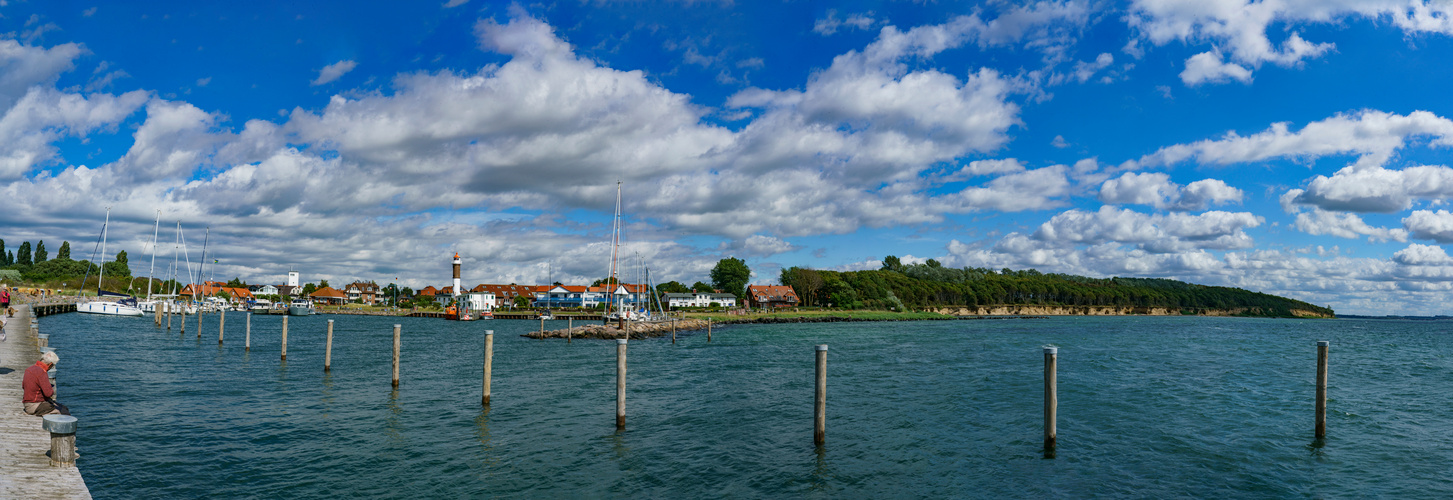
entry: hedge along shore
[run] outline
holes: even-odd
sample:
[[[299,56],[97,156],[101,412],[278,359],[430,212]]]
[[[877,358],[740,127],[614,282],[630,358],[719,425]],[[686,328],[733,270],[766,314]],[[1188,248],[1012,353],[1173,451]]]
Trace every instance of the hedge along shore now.
[[[931,310],[936,313],[955,316],[1111,316],[1127,315],[1170,316],[1192,315],[1203,316],[1242,316],[1277,317],[1260,308],[1243,308],[1219,309],[1121,306],[1057,306],[1025,305],[999,305],[997,306],[974,306],[942,307]],[[1333,316],[1307,310],[1294,309],[1290,310],[1292,316],[1302,318],[1332,318]]]
[[[5,323],[6,340],[0,343],[0,498],[73,498],[90,499],[91,495],[77,467],[52,467],[46,454],[50,448],[50,433],[41,428],[42,418],[23,413],[22,400],[22,382],[24,371],[41,356],[36,337],[29,329],[31,316],[30,304],[12,304],[17,313]],[[58,365],[59,385],[65,386],[67,363],[66,338],[53,336],[50,345],[56,348],[61,360]],[[85,443],[87,422],[83,419],[79,422],[78,443]],[[62,386],[59,401],[63,403],[66,390]]]

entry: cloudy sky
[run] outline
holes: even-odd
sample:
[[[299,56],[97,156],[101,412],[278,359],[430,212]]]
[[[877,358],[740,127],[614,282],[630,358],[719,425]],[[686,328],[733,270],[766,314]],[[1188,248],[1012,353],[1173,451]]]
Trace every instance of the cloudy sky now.
[[[948,4],[899,1],[801,2],[565,2],[542,5],[456,0],[428,2],[88,2],[0,0],[0,236],[12,250],[22,241],[72,242],[77,257],[88,256],[110,205],[109,248],[127,250],[137,275],[148,272],[154,218],[163,219],[157,259],[170,263],[179,221],[194,263],[205,235],[219,277],[278,283],[291,267],[309,281],[367,279],[416,286],[446,284],[453,251],[465,257],[465,282],[583,281],[606,275],[616,183],[623,183],[624,256],[644,261],[658,280],[701,281],[718,258],[746,258],[758,283],[772,283],[783,265],[849,270],[877,267],[884,254],[957,266],[1027,268],[1092,276],[1165,277],[1287,295],[1353,314],[1453,314],[1453,260],[1442,245],[1453,243],[1453,108],[1453,4],[1445,0],[1166,0]]]

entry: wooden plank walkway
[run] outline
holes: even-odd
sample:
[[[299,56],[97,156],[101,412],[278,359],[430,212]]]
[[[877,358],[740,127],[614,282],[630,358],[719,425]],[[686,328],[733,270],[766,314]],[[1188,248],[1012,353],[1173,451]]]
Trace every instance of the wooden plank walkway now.
[[[49,433],[41,428],[41,418],[23,413],[22,404],[22,382],[24,370],[38,359],[40,354],[35,337],[30,330],[31,309],[29,305],[17,305],[17,314],[6,323],[7,340],[0,343],[0,498],[41,498],[90,499],[91,495],[77,467],[52,467],[46,454],[50,445]],[[83,443],[85,424],[83,420],[79,425],[77,444],[82,451],[80,460],[85,460]],[[57,348],[62,360],[59,365],[63,371],[66,363],[63,350]]]

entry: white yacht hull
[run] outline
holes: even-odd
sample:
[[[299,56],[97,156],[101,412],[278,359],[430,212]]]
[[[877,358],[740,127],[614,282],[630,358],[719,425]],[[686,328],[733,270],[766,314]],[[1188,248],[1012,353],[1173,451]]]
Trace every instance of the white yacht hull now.
[[[77,304],[77,312],[83,313],[109,315],[124,316],[133,316],[140,317],[146,315],[143,311],[136,307],[120,304],[115,302],[97,301]]]

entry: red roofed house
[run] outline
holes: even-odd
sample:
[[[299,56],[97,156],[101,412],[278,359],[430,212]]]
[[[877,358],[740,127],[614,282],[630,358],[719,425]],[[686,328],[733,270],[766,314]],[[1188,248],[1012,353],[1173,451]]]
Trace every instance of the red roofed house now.
[[[790,307],[798,305],[799,300],[792,288],[788,286],[775,285],[748,286],[747,295],[748,307],[757,308]]]
[[[347,302],[348,296],[344,292],[328,287],[322,287],[308,296],[317,304],[324,305],[339,305]]]
[[[496,301],[495,308],[509,307],[513,307],[515,296],[524,296],[533,300],[536,292],[536,287],[527,285],[514,285],[480,284],[473,288],[471,292],[486,292],[493,293]]]
[[[254,295],[245,287],[229,287],[223,282],[210,281],[203,284],[194,286],[190,284],[183,288],[179,295],[183,295],[194,296],[194,300],[200,300],[205,297],[212,297],[225,292],[233,302],[241,302],[251,299]]]

